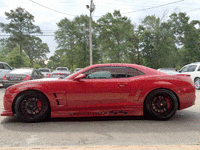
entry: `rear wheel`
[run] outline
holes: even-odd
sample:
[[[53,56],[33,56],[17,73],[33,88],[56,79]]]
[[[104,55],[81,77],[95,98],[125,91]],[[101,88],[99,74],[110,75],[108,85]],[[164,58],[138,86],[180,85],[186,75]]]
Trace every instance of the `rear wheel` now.
[[[200,78],[196,78],[194,82],[195,86],[195,87],[198,91],[200,88]]]
[[[178,108],[178,100],[174,93],[168,90],[164,89],[160,89],[152,92],[148,95],[145,101],[145,115],[150,117],[151,118],[155,119],[164,120],[171,118],[176,112]]]
[[[21,121],[28,122],[37,122],[42,120],[46,118],[48,114],[49,110],[49,104],[47,98],[42,94],[38,92],[32,91],[29,91],[22,93],[16,100],[15,106],[14,107],[17,119]]]

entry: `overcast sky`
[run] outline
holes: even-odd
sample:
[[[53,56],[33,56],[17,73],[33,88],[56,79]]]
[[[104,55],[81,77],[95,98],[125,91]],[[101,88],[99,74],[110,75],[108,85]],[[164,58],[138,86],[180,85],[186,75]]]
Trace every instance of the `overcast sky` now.
[[[39,36],[43,41],[43,43],[47,43],[49,47],[51,52],[47,55],[49,57],[53,55],[56,49],[57,44],[54,40],[54,33],[57,29],[57,24],[61,19],[65,18],[72,19],[76,16],[83,14],[89,15],[89,11],[85,6],[90,4],[90,0],[0,0],[0,22],[8,23],[5,17],[5,12],[10,12],[10,10],[15,10],[18,6],[23,8],[35,17],[34,20],[35,20],[34,24],[40,27],[43,32],[43,35],[50,35],[48,36]],[[132,23],[136,24],[136,25],[140,23],[141,19],[148,15],[155,15],[158,17],[162,17],[164,13],[168,16],[174,12],[186,12],[188,16],[189,16],[191,20],[200,20],[200,0],[97,0],[93,0],[94,4],[95,4],[96,8],[93,14],[93,19],[97,20],[103,15],[109,12],[113,13],[115,9],[116,10],[120,10],[121,14],[131,19]],[[1,32],[0,35],[4,35]]]

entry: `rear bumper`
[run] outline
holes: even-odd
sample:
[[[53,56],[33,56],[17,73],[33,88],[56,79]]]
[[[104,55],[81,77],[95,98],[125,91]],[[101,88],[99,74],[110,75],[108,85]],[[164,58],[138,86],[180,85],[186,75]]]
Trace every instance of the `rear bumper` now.
[[[13,81],[3,80],[2,83],[4,87],[8,87],[15,84],[23,82],[21,81]]]

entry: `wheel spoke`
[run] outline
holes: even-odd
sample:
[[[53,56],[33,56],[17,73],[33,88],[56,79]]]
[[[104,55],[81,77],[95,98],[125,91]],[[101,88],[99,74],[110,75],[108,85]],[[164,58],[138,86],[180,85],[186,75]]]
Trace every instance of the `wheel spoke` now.
[[[29,117],[34,117],[40,114],[40,113],[42,109],[42,104],[41,100],[40,100],[36,97],[27,97],[29,98],[24,98],[21,104],[21,111],[24,116]]]
[[[172,104],[171,99],[163,95],[158,95],[160,96],[156,96],[152,101],[152,105],[151,103],[152,109],[155,113],[160,115],[164,115],[168,114],[171,110],[172,108]]]

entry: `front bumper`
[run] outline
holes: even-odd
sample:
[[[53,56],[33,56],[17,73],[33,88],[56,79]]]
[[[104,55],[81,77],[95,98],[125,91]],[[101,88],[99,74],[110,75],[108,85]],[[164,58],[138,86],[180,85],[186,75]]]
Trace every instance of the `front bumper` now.
[[[4,110],[2,111],[1,116],[13,116],[12,104],[13,102],[14,95],[6,90],[6,91],[4,95],[3,100]]]
[[[3,110],[1,114],[1,116],[14,116],[12,111],[7,110]]]

